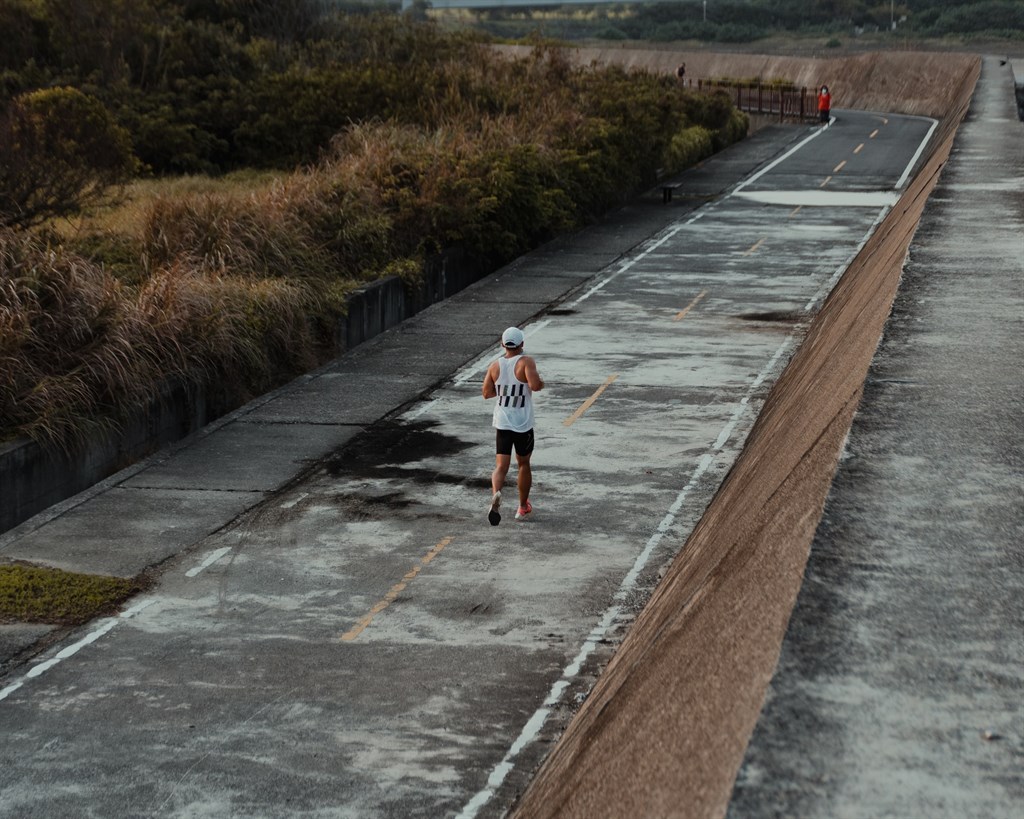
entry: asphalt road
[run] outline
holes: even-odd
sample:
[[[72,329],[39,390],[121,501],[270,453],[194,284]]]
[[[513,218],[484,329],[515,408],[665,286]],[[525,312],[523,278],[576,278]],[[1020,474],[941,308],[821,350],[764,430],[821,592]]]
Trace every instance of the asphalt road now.
[[[740,450],[765,396],[828,292],[894,199],[933,124],[930,120],[840,111],[830,129],[773,128],[685,176],[684,195],[666,208],[652,195],[615,214],[605,224],[543,249],[184,443],[24,525],[0,540],[0,555],[127,576],[154,564],[158,583],[121,615],[66,635],[26,663],[10,662],[0,684],[0,814],[12,816],[344,816],[377,817],[501,815],[515,798],[704,510]],[[485,518],[494,439],[478,385],[505,326],[520,323],[548,387],[539,396],[533,520],[490,528]]]

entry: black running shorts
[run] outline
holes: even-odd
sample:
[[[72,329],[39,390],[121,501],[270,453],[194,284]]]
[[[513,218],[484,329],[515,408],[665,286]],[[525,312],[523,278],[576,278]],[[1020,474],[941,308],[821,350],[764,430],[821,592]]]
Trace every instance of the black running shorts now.
[[[514,445],[517,456],[526,456],[531,454],[534,448],[534,433],[532,429],[526,432],[515,432],[510,430],[496,429],[496,454],[511,456]]]

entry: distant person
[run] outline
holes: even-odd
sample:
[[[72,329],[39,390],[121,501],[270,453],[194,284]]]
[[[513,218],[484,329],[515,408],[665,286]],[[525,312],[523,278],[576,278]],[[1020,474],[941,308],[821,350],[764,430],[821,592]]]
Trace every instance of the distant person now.
[[[676,75],[681,84],[684,82],[685,72],[685,62],[679,65],[676,70]]]
[[[485,399],[495,398],[493,425],[496,429],[496,465],[491,478],[492,496],[487,518],[493,527],[500,523],[501,492],[511,463],[512,449],[516,452],[518,475],[517,482],[519,505],[515,516],[516,520],[524,520],[532,511],[529,495],[532,484],[531,456],[534,448],[534,411],[532,393],[544,388],[533,357],[523,355],[524,334],[518,327],[510,327],[504,331],[501,342],[505,355],[492,362],[487,370],[482,387],[482,394]]]
[[[823,84],[818,96],[818,108],[820,121],[823,125],[827,125],[830,119],[831,97],[828,87]]]

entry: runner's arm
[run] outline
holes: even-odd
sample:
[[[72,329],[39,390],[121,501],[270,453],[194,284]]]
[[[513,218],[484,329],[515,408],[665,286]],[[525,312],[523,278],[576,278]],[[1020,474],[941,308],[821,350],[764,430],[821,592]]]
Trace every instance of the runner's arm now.
[[[524,370],[525,380],[532,391],[536,392],[542,390],[545,386],[544,382],[539,375],[535,361],[532,357],[524,356],[523,358]]]
[[[482,387],[482,394],[484,399],[494,398],[497,394],[494,371],[497,362],[492,362],[486,372]]]

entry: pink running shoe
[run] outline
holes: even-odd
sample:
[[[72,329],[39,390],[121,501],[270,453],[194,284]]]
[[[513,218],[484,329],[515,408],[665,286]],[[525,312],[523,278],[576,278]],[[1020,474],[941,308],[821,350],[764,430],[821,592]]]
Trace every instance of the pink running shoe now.
[[[525,506],[519,506],[516,513],[515,518],[517,520],[525,520],[532,512],[532,506],[528,499]]]

